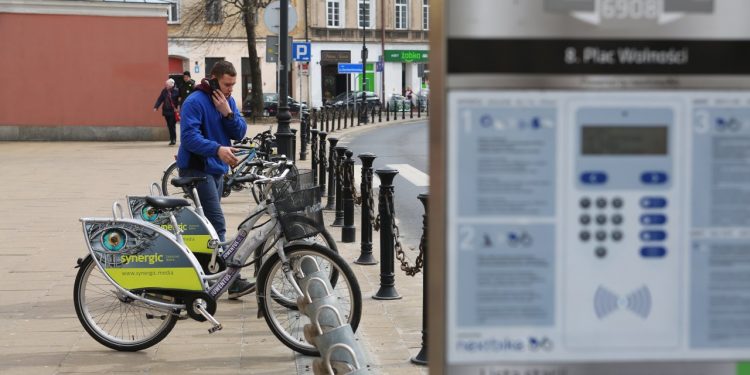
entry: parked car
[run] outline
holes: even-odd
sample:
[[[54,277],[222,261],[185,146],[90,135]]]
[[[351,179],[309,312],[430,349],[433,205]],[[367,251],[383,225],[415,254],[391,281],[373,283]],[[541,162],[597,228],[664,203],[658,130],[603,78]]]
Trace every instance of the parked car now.
[[[276,116],[278,111],[278,93],[263,93],[264,100],[264,104],[262,116],[267,117],[272,116]],[[288,103],[289,109],[292,115],[298,115],[301,109],[306,111],[307,107],[306,103],[297,101],[288,95]],[[243,115],[247,117],[252,116],[250,97],[248,97],[243,104]]]
[[[363,95],[361,91],[352,91],[347,97],[345,93],[341,94],[329,102],[331,107],[338,108],[352,108],[361,106]],[[381,107],[380,98],[373,92],[366,91],[365,94],[365,99],[368,110],[374,109],[377,110]]]
[[[263,96],[264,105],[263,103],[263,111],[262,116],[266,117],[271,116],[276,116],[277,106],[276,100],[278,99],[278,94],[269,93],[265,93]],[[243,103],[243,107],[242,112],[245,117],[249,117],[252,116],[251,96],[248,96]]]
[[[339,106],[344,104],[347,100],[347,96],[351,96],[353,92],[346,92],[346,91],[339,94],[335,97],[327,100],[324,103],[325,107],[334,107],[338,106],[335,104],[340,103]]]
[[[405,111],[409,109],[409,100],[405,97],[399,94],[392,94],[389,100],[388,105],[388,109],[391,111],[398,111]]]

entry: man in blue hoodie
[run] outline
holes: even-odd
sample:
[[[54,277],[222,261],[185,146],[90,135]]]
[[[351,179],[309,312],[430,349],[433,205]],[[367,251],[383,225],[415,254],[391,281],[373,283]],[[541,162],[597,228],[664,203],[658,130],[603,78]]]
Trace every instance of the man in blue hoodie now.
[[[207,181],[197,186],[198,193],[205,215],[215,229],[221,241],[225,241],[226,225],[220,202],[223,185],[223,175],[228,172],[229,166],[237,163],[238,159],[233,153],[239,150],[231,147],[231,139],[239,140],[243,138],[247,130],[247,126],[239,111],[231,93],[237,79],[237,73],[232,64],[224,60],[215,64],[210,73],[210,78],[218,80],[218,89],[214,90],[205,78],[196,88],[196,92],[188,97],[182,104],[181,115],[181,141],[178,152],[177,163],[181,176],[205,176]],[[237,298],[251,291],[254,285],[239,277],[229,288],[229,298]]]

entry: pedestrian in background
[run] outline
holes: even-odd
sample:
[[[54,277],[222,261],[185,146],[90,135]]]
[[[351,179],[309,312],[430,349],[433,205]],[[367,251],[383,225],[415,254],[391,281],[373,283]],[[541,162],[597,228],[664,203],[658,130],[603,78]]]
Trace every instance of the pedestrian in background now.
[[[415,96],[414,98],[414,93],[409,85],[406,89],[405,91],[405,95],[404,95],[411,105],[414,106],[415,102],[414,103]]]
[[[191,79],[191,75],[190,71],[185,71],[183,74],[183,83],[179,90],[179,99],[178,101],[180,107],[187,97],[194,89],[195,81]]]
[[[166,122],[170,137],[170,141],[169,145],[175,145],[176,141],[176,122],[179,121],[179,113],[177,109],[177,102],[179,94],[178,90],[176,89],[174,80],[170,78],[165,83],[165,88],[162,90],[157,99],[153,110],[156,112],[160,105],[162,108],[162,114],[166,121]]]

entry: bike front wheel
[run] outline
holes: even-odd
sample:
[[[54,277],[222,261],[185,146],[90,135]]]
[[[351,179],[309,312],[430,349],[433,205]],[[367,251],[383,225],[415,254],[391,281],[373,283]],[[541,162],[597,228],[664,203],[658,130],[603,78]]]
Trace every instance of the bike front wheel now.
[[[154,308],[140,301],[134,300],[121,294],[102,274],[90,254],[82,261],[75,281],[73,298],[77,316],[86,331],[97,341],[107,347],[120,351],[137,351],[151,347],[165,338],[175,326],[178,316],[167,311]],[[157,299],[162,302],[173,302],[173,298],[161,295],[151,294],[149,298]]]
[[[258,278],[258,298],[259,308],[263,313],[266,321],[273,334],[283,343],[290,348],[302,354],[314,356],[320,354],[315,346],[305,339],[303,329],[306,324],[310,323],[310,318],[297,309],[290,309],[279,301],[278,295],[291,296],[297,296],[294,287],[289,281],[284,273],[283,264],[278,254],[274,254],[261,268]],[[338,274],[339,278],[331,292],[336,296],[336,307],[341,314],[342,319],[356,331],[361,318],[362,304],[360,287],[352,270],[343,258],[329,249],[314,243],[296,244],[285,247],[284,252],[293,270],[299,268],[298,264],[304,256],[308,256],[314,258],[321,269],[331,269]]]

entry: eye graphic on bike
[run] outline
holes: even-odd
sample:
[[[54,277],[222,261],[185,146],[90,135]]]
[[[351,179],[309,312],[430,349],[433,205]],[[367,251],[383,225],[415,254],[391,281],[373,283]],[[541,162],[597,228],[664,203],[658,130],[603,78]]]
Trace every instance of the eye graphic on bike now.
[[[118,251],[122,249],[125,245],[126,241],[126,234],[122,230],[116,229],[112,229],[103,233],[101,239],[102,244],[107,250],[112,251]]]
[[[157,210],[152,207],[148,206],[144,206],[141,210],[141,215],[142,219],[148,222],[154,222],[158,217],[159,216]]]

